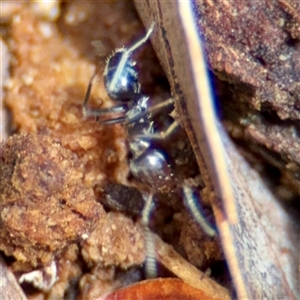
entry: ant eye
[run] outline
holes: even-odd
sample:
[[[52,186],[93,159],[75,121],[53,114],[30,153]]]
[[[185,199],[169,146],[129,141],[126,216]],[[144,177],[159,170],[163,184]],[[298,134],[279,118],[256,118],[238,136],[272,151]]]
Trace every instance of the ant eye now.
[[[108,94],[111,99],[123,102],[130,101],[140,95],[140,85],[138,81],[138,74],[134,67],[136,62],[131,61],[129,56],[127,54],[125,48],[117,51],[108,59],[104,74],[104,80],[106,89]]]

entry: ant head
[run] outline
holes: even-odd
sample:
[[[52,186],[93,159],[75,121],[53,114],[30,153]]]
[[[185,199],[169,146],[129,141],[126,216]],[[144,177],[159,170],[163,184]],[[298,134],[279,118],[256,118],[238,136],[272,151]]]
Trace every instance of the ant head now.
[[[138,81],[138,73],[135,68],[135,62],[131,60],[132,53],[147,41],[152,32],[154,27],[154,23],[152,23],[150,27],[145,36],[128,48],[122,48],[117,50],[108,58],[105,69],[104,74],[104,79],[106,90],[110,98],[116,101],[125,102],[129,102],[134,101],[142,96],[140,92],[140,85]]]
[[[107,93],[110,98],[114,100],[124,102],[128,102],[133,100],[140,96],[140,85],[138,81],[138,73],[135,68],[135,62],[131,60],[131,53],[125,48],[121,48],[116,51],[108,58],[105,69],[104,74],[104,80]]]

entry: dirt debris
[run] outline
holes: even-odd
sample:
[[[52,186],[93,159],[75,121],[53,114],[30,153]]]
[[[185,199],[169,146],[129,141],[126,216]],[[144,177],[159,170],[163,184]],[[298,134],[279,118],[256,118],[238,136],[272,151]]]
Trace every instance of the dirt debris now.
[[[95,201],[94,193],[91,188],[86,188],[83,183],[83,169],[79,160],[71,151],[64,148],[48,136],[33,134],[14,135],[1,145],[1,179],[0,184],[1,194],[0,203],[1,219],[0,234],[1,238],[0,249],[10,256],[14,256],[20,264],[28,263],[33,267],[49,264],[68,244],[81,240],[93,230],[97,221],[103,217],[105,213],[101,205]]]

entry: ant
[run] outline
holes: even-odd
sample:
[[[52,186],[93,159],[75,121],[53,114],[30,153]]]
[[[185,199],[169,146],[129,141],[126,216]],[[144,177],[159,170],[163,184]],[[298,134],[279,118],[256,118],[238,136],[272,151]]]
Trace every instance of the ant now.
[[[132,60],[132,53],[146,42],[152,33],[154,28],[154,23],[152,23],[145,36],[128,48],[124,47],[116,50],[107,60],[103,75],[106,90],[109,97],[115,101],[116,105],[110,108],[100,109],[89,108],[88,104],[96,73],[91,79],[88,86],[83,106],[83,112],[84,116],[92,116],[97,117],[98,122],[106,124],[122,123],[126,125],[128,145],[131,154],[130,165],[130,171],[134,177],[147,184],[152,191],[146,202],[142,215],[142,224],[147,225],[152,206],[153,194],[157,192],[162,193],[167,193],[179,186],[182,192],[185,203],[196,220],[209,236],[214,236],[217,232],[207,222],[198,208],[199,204],[199,199],[195,195],[192,188],[179,179],[174,175],[175,162],[171,160],[166,150],[159,147],[160,141],[168,140],[173,133],[177,130],[179,124],[175,119],[172,123],[165,124],[157,129],[156,122],[154,116],[161,114],[164,108],[175,105],[173,99],[169,99],[155,105],[151,105],[149,97],[141,93],[141,86],[138,80],[138,73],[135,68],[136,62]],[[153,244],[152,246],[148,243],[146,247],[153,250]],[[152,255],[155,256],[152,250]]]

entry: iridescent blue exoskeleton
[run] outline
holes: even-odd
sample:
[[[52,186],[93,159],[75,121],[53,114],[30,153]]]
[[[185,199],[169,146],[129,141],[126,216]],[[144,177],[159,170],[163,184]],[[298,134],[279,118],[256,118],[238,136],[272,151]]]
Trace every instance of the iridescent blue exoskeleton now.
[[[194,217],[209,236],[215,235],[215,231],[206,221],[197,208],[197,203],[199,200],[194,194],[191,188],[181,179],[176,178],[174,171],[174,161],[170,160],[166,150],[152,145],[159,145],[158,141],[167,139],[181,126],[174,120],[170,123],[166,123],[165,128],[160,128],[157,132],[155,117],[158,114],[165,108],[169,106],[173,106],[173,99],[169,99],[155,105],[151,105],[148,96],[142,94],[135,63],[131,57],[133,52],[148,40],[154,28],[153,22],[145,36],[130,47],[117,49],[107,60],[104,72],[104,81],[106,90],[109,97],[117,104],[111,108],[101,109],[88,108],[88,102],[90,97],[94,76],[90,81],[87,91],[83,107],[83,114],[86,116],[95,116],[100,123],[110,124],[119,123],[125,123],[127,130],[127,138],[129,149],[131,153],[130,166],[131,173],[134,177],[148,185],[153,192],[146,203],[143,215],[144,223],[148,223],[149,214],[151,210],[152,195],[158,192],[163,193],[169,192],[177,188],[181,189],[185,202]]]

